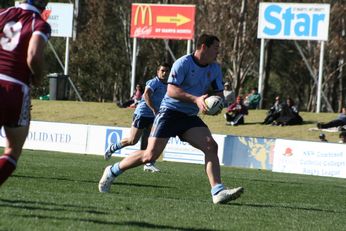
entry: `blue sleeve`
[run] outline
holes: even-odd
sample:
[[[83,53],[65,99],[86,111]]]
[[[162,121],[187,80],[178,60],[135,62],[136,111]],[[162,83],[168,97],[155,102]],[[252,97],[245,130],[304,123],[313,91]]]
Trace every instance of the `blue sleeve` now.
[[[186,62],[188,61],[185,59],[181,59],[179,60],[173,64],[169,77],[167,83],[179,86],[182,84],[185,78],[187,71],[189,65],[184,65],[185,61]]]

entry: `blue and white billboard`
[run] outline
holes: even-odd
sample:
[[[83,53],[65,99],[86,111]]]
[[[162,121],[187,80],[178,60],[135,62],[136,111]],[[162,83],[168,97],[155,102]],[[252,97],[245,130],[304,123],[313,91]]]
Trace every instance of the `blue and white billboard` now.
[[[259,10],[258,32],[257,37],[267,39],[276,39],[299,40],[312,40],[327,41],[328,39],[329,18],[330,6],[329,4],[312,4],[290,3],[260,3]]]

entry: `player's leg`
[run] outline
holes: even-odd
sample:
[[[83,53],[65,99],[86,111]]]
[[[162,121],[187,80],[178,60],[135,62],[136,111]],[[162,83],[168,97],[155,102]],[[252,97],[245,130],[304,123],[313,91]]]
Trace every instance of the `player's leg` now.
[[[228,202],[228,201],[237,199],[243,192],[244,190],[241,186],[233,189],[228,189],[223,185],[221,181],[220,170],[220,165],[217,153],[218,153],[218,146],[216,142],[213,138],[210,131],[207,127],[193,127],[186,131],[182,136],[183,139],[189,143],[194,147],[202,151],[205,155],[205,170],[209,180],[211,187],[211,191],[213,202],[215,204]]]
[[[147,148],[148,144],[148,139],[150,135],[150,132],[152,125],[149,126],[143,129],[142,135],[141,138],[141,150],[145,150]],[[143,170],[149,172],[154,172],[152,173],[159,172],[160,172],[160,169],[156,166],[155,165],[156,161],[154,159],[154,161],[147,163],[143,166]]]
[[[110,187],[115,178],[127,170],[144,164],[156,160],[160,156],[165,147],[167,143],[169,138],[162,138],[150,137],[148,140],[148,146],[146,150],[140,150],[133,153],[114,165],[107,166],[99,182],[99,192],[108,192],[110,189]]]
[[[170,138],[162,138],[150,137],[148,140],[148,145],[146,150],[137,151],[123,159],[119,164],[119,166],[122,171],[139,166],[140,165],[154,161],[160,156],[164,149],[169,139]]]
[[[141,129],[137,128],[132,125],[130,129],[130,132],[128,136],[123,139],[119,140],[117,143],[111,144],[109,146],[106,150],[104,154],[104,158],[105,160],[109,160],[111,158],[112,154],[121,149],[127,146],[134,145],[138,142],[142,134],[143,129]]]
[[[194,147],[202,151],[205,155],[205,170],[209,180],[211,187],[221,183],[220,171],[220,167],[219,160],[217,154],[218,150],[218,146],[207,127],[195,127],[188,130],[183,134],[182,138]]]
[[[0,157],[0,185],[10,176],[15,169],[17,164],[17,162],[21,154],[23,146],[27,136],[29,128],[29,126],[21,127],[9,127],[5,126],[4,128],[6,137],[6,146],[4,150],[4,154]]]

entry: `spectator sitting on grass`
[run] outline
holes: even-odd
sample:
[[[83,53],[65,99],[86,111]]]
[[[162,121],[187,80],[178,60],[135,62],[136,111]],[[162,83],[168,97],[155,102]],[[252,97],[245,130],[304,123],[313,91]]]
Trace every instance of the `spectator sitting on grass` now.
[[[224,92],[223,90],[224,98],[224,107],[228,107],[230,104],[234,103],[235,99],[235,93],[232,89],[231,84],[228,82],[227,81],[224,85]]]
[[[282,107],[279,95],[278,97],[277,95],[275,98],[275,101],[269,110],[268,109],[267,115],[262,124],[270,124],[274,121],[280,116],[280,112],[282,108]]]
[[[282,104],[282,108],[280,112],[280,116],[271,124],[274,125],[285,126],[288,125],[298,125],[303,123],[303,119],[302,118],[299,114],[299,112],[292,98],[288,97],[286,101],[286,104]]]
[[[142,86],[139,83],[138,85],[137,83],[135,92],[131,98],[131,99],[128,100],[122,104],[121,105],[120,107],[124,108],[131,107],[133,108],[136,107],[136,106],[141,99],[142,98],[143,90]]]
[[[245,104],[248,108],[249,109],[254,109],[258,108],[261,98],[261,96],[258,92],[258,89],[255,87],[254,87],[251,92],[248,96],[246,96]]]
[[[339,114],[337,119],[331,121],[326,123],[317,123],[317,128],[320,129],[325,129],[334,127],[338,127],[340,131],[341,130],[344,130],[343,126],[345,126],[346,124],[346,109],[344,106],[341,110],[340,114]]]
[[[244,116],[247,115],[248,115],[248,109],[246,105],[244,105],[243,100],[244,99],[240,96],[238,96],[235,102],[229,106],[228,105],[227,111],[224,115],[225,118],[227,122],[226,123],[227,125],[231,125],[233,126],[237,125],[244,124]]]

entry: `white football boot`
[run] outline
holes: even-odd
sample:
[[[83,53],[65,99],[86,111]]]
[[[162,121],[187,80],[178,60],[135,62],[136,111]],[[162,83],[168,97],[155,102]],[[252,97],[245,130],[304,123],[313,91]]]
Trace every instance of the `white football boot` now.
[[[104,154],[104,158],[105,160],[109,160],[114,152],[116,151],[113,144],[110,144],[106,150]]]
[[[228,202],[232,200],[235,200],[240,197],[243,192],[244,192],[244,188],[240,187],[236,187],[238,188],[230,189],[224,189],[217,194],[213,196],[212,197],[213,203],[216,204],[223,204]]]
[[[148,163],[144,165],[144,169],[143,169],[144,171],[153,172],[153,173],[156,172],[160,172],[160,169],[155,166],[155,165],[151,163]]]
[[[104,193],[109,192],[111,185],[115,178],[115,177],[111,171],[111,165],[110,165],[106,167],[102,176],[100,180],[98,185],[99,191],[99,192]]]

